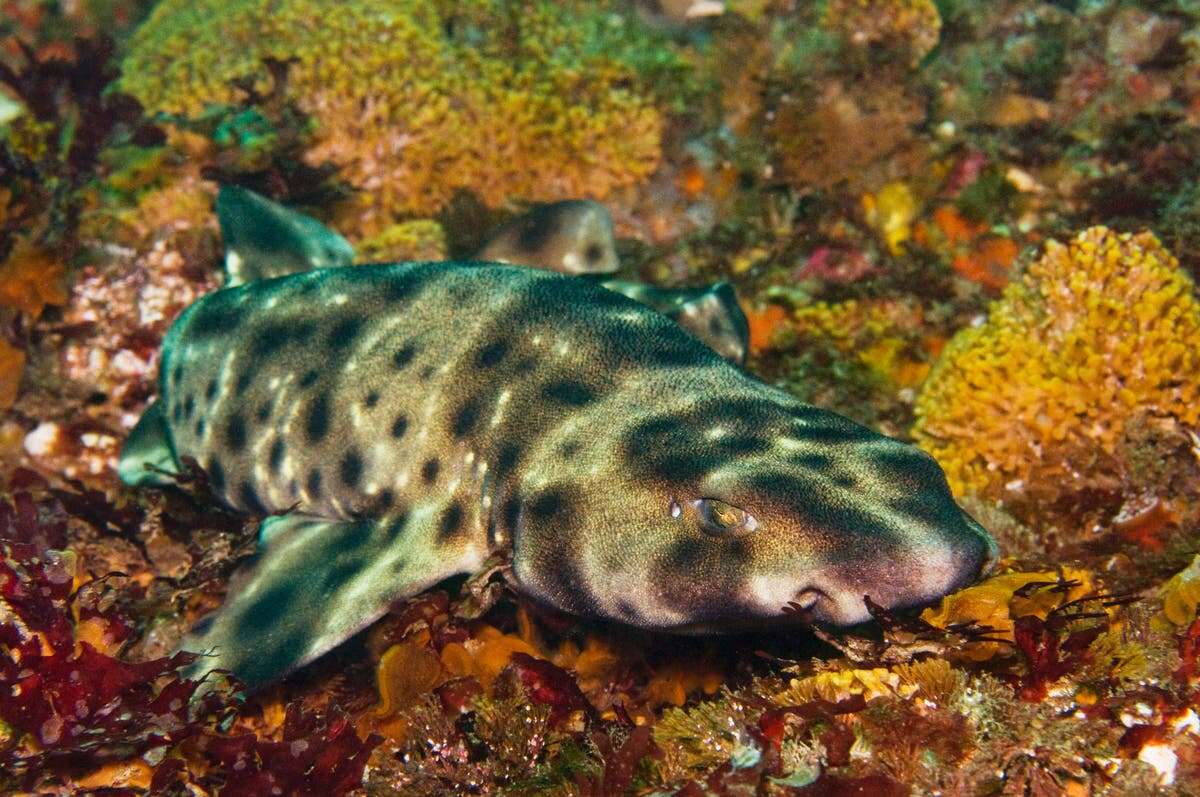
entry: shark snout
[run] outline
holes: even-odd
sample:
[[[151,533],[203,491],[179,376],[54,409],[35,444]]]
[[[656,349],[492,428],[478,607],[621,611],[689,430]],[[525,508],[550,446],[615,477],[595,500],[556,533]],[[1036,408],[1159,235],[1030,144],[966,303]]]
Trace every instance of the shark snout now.
[[[998,548],[989,534],[964,515],[964,526],[940,537],[933,543],[902,550],[881,548],[863,550],[858,557],[823,569],[815,574],[796,592],[792,602],[801,608],[814,620],[839,625],[853,625],[870,619],[866,599],[886,609],[899,610],[931,604],[948,594],[968,586],[990,572],[998,559]]]

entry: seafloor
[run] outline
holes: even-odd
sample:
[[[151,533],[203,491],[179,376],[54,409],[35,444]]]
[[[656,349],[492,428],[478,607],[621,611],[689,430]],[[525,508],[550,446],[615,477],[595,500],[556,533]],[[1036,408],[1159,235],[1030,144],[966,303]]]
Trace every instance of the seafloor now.
[[[822,0],[449,2],[445,0],[1,0],[0,5],[0,704],[0,792],[48,794],[1088,795],[1200,794],[1200,297],[1200,4],[1192,0]],[[409,600],[347,646],[244,703],[222,688],[199,697],[170,654],[185,628],[220,602],[230,575],[252,551],[256,522],[221,511],[196,477],[171,494],[121,488],[112,470],[120,443],[154,392],[159,343],[175,315],[218,284],[221,244],[211,206],[219,183],[243,185],[312,214],[346,235],[365,260],[456,258],[476,250],[489,230],[535,202],[587,196],[603,202],[615,216],[623,276],[669,287],[732,280],[751,320],[751,371],[807,400],[924,447],[940,461],[960,502],[996,536],[1004,553],[997,574],[914,617],[887,615],[854,635],[784,626],[772,634],[698,639],[655,637],[548,615],[515,596],[495,570]]]

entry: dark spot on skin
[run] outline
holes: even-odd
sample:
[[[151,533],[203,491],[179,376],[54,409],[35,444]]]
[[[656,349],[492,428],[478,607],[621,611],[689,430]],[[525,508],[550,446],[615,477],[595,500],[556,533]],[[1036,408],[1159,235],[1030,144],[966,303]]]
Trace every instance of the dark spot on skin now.
[[[430,365],[424,367],[419,374],[419,378],[423,381],[427,381],[432,377],[436,370],[434,366]]]
[[[207,469],[207,477],[209,486],[214,493],[220,494],[224,492],[225,484],[225,474],[224,469],[219,459],[215,458],[211,460]]]
[[[412,343],[408,343],[393,355],[393,364],[396,368],[401,369],[409,365],[412,361],[416,353],[416,346]]]
[[[269,419],[272,407],[270,401],[267,401],[261,404],[256,414],[256,418],[259,423],[264,423]]]
[[[840,423],[822,423],[818,425],[806,426],[793,431],[794,436],[806,442],[827,445],[835,445],[841,443],[849,443],[867,440],[875,436],[873,432],[864,428]]]
[[[501,508],[501,516],[504,529],[510,535],[515,534],[518,519],[521,511],[521,502],[518,494],[515,493],[506,500]]]
[[[340,321],[332,328],[327,341],[330,348],[339,349],[349,346],[357,336],[362,328],[363,322],[361,318],[352,317]]]
[[[496,458],[495,465],[495,475],[499,478],[509,473],[516,464],[520,457],[521,451],[519,446],[511,442],[506,442],[501,447]]]
[[[329,397],[327,393],[320,393],[308,408],[305,424],[306,438],[311,442],[317,442],[324,438],[329,429],[330,420]]]
[[[519,360],[514,369],[515,373],[519,375],[524,375],[532,372],[536,366],[536,360],[531,357],[526,357]]]
[[[355,451],[351,449],[342,459],[339,465],[339,475],[342,482],[349,487],[356,487],[361,478],[363,470],[363,463],[360,455]]]
[[[403,533],[407,524],[408,518],[408,514],[406,510],[400,514],[388,523],[384,530],[384,536],[387,542],[392,542],[399,538]]]
[[[203,437],[206,428],[206,424],[205,419],[201,418],[197,420],[195,428],[195,435],[198,437]]]
[[[372,408],[378,403],[380,396],[378,392],[372,391],[364,398],[364,406],[367,408]]]
[[[319,372],[314,369],[306,372],[299,381],[299,386],[302,388],[307,388],[313,385],[319,379]]]
[[[301,582],[296,581],[286,581],[266,589],[246,607],[237,619],[237,638],[249,640],[257,637],[261,640],[260,633],[274,627],[293,606]],[[258,656],[251,656],[250,661],[256,660]]]
[[[354,576],[362,571],[362,564],[357,556],[344,556],[326,570],[322,577],[320,587],[321,591],[327,594],[335,592],[345,586]]]
[[[384,512],[390,508],[394,502],[395,498],[394,493],[391,489],[385,489],[379,492],[374,503],[374,512],[379,513]]]
[[[183,409],[185,420],[190,420],[194,413],[195,407],[195,400],[193,394],[189,394],[184,398]]]
[[[415,275],[411,272],[394,278],[384,283],[382,287],[382,295],[387,301],[394,302],[409,298],[420,287],[424,280],[422,276]]]
[[[245,447],[246,441],[246,429],[245,422],[240,414],[234,414],[229,419],[226,429],[226,443],[230,450],[236,452],[240,451]]]
[[[252,377],[249,372],[241,373],[235,383],[235,395],[239,396],[243,395],[250,385],[252,381]]]
[[[439,523],[439,528],[437,542],[444,542],[455,536],[463,522],[463,511],[461,507],[458,503],[452,503],[443,513]]]
[[[490,368],[498,364],[506,355],[510,347],[508,342],[504,340],[498,340],[486,346],[479,351],[476,357],[476,365],[480,368]]]
[[[667,566],[674,571],[681,573],[691,573],[704,560],[712,545],[696,539],[685,538],[678,540],[671,545],[665,554]]]
[[[396,439],[403,437],[408,427],[409,422],[406,415],[401,414],[394,421],[391,428],[391,435]]]
[[[549,383],[543,387],[541,392],[544,398],[558,402],[569,406],[580,407],[590,403],[594,398],[594,393],[591,388],[581,382],[574,380],[565,379]]]
[[[440,468],[440,464],[438,458],[431,458],[425,462],[422,468],[421,473],[422,478],[425,483],[429,484],[433,483],[436,479]]]
[[[275,322],[262,325],[256,332],[251,343],[251,353],[256,357],[269,356],[290,345],[299,345],[308,341],[316,331],[316,323],[290,320],[285,322]]]
[[[570,510],[567,494],[562,488],[550,488],[538,494],[527,503],[528,512],[532,520],[545,522],[553,519],[557,523],[565,523]]]
[[[281,466],[284,455],[286,451],[286,445],[282,439],[276,439],[272,444],[269,453],[269,468],[272,473],[277,473]]]
[[[471,400],[464,405],[456,414],[453,420],[452,427],[452,432],[455,436],[460,438],[465,436],[472,431],[478,419],[479,411],[479,405],[477,400]]]
[[[188,333],[192,336],[201,338],[220,333],[238,325],[244,319],[244,312],[229,301],[227,297],[213,297],[197,308],[188,327]]]
[[[592,243],[587,246],[584,253],[585,259],[590,263],[595,263],[599,261],[602,255],[602,249],[598,244]]]
[[[791,458],[792,463],[799,467],[820,471],[825,471],[832,467],[833,463],[832,459],[826,455],[812,453],[814,454],[800,454]]]
[[[309,474],[306,483],[306,490],[310,497],[314,499],[321,495],[322,483],[322,476],[320,470],[312,469]]]
[[[580,449],[580,444],[575,441],[568,441],[561,444],[558,449],[559,456],[565,459],[571,459],[579,453]]]
[[[183,419],[183,408],[181,403],[177,402],[174,405],[172,412],[172,418],[175,424],[180,424]]]
[[[173,386],[177,386],[182,379],[183,373],[183,369],[182,364],[176,364],[172,371],[171,381]]]
[[[250,514],[257,515],[265,515],[268,513],[261,501],[253,485],[248,481],[242,483],[239,492],[239,501],[242,508]]]
[[[211,403],[216,396],[218,391],[218,382],[215,380],[210,380],[205,389],[205,397],[207,401]]]

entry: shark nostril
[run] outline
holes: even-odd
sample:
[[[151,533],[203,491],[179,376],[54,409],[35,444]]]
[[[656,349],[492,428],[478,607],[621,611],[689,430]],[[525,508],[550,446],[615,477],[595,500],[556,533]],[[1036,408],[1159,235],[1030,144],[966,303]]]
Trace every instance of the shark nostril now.
[[[806,611],[810,609],[820,600],[821,596],[820,591],[813,588],[802,590],[792,602],[798,608]]]

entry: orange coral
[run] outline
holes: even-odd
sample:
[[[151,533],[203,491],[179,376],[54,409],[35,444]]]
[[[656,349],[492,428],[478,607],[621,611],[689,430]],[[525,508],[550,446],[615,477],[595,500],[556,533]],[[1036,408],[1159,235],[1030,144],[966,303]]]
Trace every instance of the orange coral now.
[[[23,312],[34,318],[39,316],[47,304],[60,305],[65,303],[67,296],[64,285],[65,269],[62,262],[47,252],[36,248],[26,243],[19,243],[4,264],[0,266],[0,304],[7,305]]]
[[[1034,481],[1065,489],[1068,482],[1094,469],[1097,455],[1113,455],[1122,440],[1128,419],[1140,411],[1171,417],[1188,427],[1200,421],[1200,307],[1191,281],[1152,233],[1120,234],[1098,226],[1084,232],[1067,245],[1051,242],[1039,260],[991,306],[987,323],[961,331],[946,348],[917,399],[914,438],[940,461],[955,492],[1000,496]]]
[[[776,331],[786,325],[787,315],[784,309],[778,305],[768,304],[760,310],[743,306],[749,326],[749,349],[752,354],[756,354],[770,348]]]
[[[23,351],[14,347],[0,338],[0,410],[8,409],[15,401],[18,394],[21,376],[23,372],[25,363],[25,355]]]

